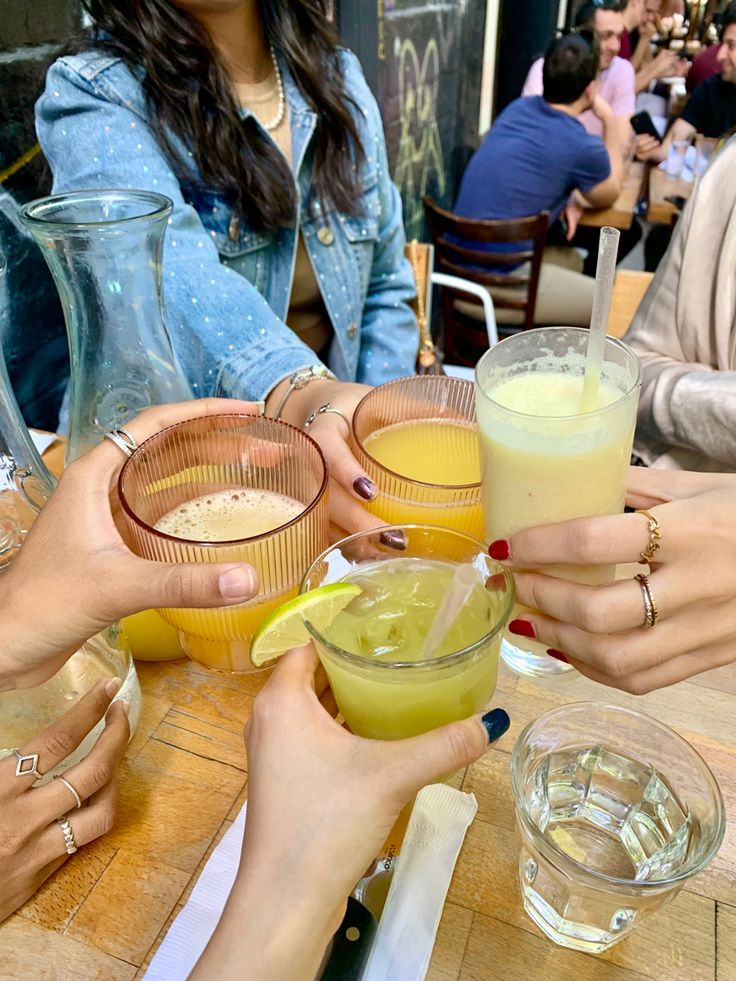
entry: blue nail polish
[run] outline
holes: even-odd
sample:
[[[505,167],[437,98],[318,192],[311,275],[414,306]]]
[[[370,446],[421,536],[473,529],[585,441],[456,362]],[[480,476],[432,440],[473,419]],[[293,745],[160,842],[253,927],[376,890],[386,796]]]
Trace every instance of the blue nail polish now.
[[[510,724],[510,719],[507,713],[502,709],[496,708],[483,715],[481,721],[488,735],[489,743],[492,743],[499,739],[509,728]]]

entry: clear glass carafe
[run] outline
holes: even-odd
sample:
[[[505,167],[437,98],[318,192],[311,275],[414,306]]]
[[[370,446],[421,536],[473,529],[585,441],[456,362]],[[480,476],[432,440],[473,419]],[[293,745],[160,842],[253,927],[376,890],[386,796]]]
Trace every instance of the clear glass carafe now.
[[[124,634],[116,624],[91,639],[69,658],[64,667],[45,683],[37,687],[0,692],[0,759],[54,721],[99,680],[117,675],[122,683],[118,696],[127,699],[130,705],[129,720],[131,733],[135,731],[140,713],[141,694],[139,682]],[[51,495],[56,483],[38,453],[23,419],[8,377],[0,344],[0,576],[7,569],[21,546],[36,516]],[[58,769],[62,769],[86,755],[105,725],[101,721]],[[0,255],[0,304],[5,305],[3,278],[4,261]],[[38,595],[39,630],[42,626],[44,598]]]
[[[163,320],[161,302],[162,259],[165,229],[173,206],[169,198],[153,192],[133,190],[92,190],[59,194],[23,205],[18,216],[41,248],[61,297],[69,343],[71,374],[67,463],[101,441],[105,432],[121,426],[149,405],[192,399],[192,391],[179,366]]]

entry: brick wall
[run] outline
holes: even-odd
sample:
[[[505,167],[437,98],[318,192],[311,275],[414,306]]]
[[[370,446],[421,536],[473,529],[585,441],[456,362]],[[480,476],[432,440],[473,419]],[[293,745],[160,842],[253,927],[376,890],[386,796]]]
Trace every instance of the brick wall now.
[[[7,257],[8,269],[0,314],[0,337],[14,388],[27,423],[45,428],[55,427],[58,405],[68,369],[63,319],[57,295],[44,261],[36,247],[19,228],[15,216],[18,205],[50,191],[50,176],[41,155],[32,156],[36,143],[33,114],[33,104],[42,87],[46,67],[60,44],[74,31],[80,21],[77,0],[0,0],[0,251]]]

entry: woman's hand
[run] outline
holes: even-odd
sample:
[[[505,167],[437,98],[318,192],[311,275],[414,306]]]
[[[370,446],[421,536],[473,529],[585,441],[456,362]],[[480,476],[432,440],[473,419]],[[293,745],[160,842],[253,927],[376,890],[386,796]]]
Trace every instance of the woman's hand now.
[[[516,572],[517,600],[542,612],[522,616],[531,627],[519,632],[547,644],[555,656],[572,664],[582,673],[599,682],[640,695],[736,660],[736,475],[676,472],[631,468],[627,502],[632,507],[649,509],[660,525],[661,539],[648,578],[659,616],[654,628],[644,629],[645,609],[641,583],[631,578],[600,586],[589,586],[538,573]],[[508,539],[509,564],[521,570],[563,564],[602,565],[638,562],[650,539],[647,517],[636,513],[616,516],[580,519],[526,530]],[[493,542],[493,553],[503,554],[505,547]]]
[[[359,738],[335,723],[331,692],[312,646],[285,654],[256,700],[246,731],[249,778],[249,799],[241,867],[217,931],[191,978],[217,977],[221,981],[242,976],[242,964],[252,965],[252,981],[280,976],[295,981],[313,978],[330,937],[341,921],[348,895],[375,858],[401,810],[423,786],[476,761],[509,726],[508,716],[499,708],[481,718],[476,716],[410,739],[384,742]]]
[[[349,445],[351,424],[354,411],[360,401],[371,389],[367,385],[321,380],[306,385],[303,389],[293,392],[286,403],[283,414],[285,420],[300,428],[313,412],[317,413],[307,432],[320,446],[328,462],[330,473],[330,511],[331,537],[336,540],[356,532],[386,524],[365,510],[362,504],[375,498],[377,494],[376,485],[370,480],[353,455]],[[319,408],[328,403],[346,418],[334,412],[317,412]]]
[[[115,814],[115,793],[114,770],[126,747],[129,737],[126,703],[120,700],[110,703],[120,684],[117,678],[99,683],[59,720],[17,750],[22,755],[38,754],[37,770],[43,776],[65,759],[104,716],[106,725],[96,744],[84,760],[65,771],[63,777],[74,788],[83,805],[78,809],[73,792],[58,778],[34,789],[35,776],[16,775],[17,759],[14,754],[0,761],[0,922],[25,902],[54,871],[68,859],[64,832],[58,822],[66,815],[77,848],[107,832],[112,826]]]
[[[127,457],[111,441],[105,441],[69,466],[10,567],[0,579],[0,607],[3,611],[3,629],[0,641],[0,690],[36,685],[51,677],[81,644],[120,617],[153,607],[199,607],[232,605],[250,599],[258,589],[257,576],[250,566],[235,563],[207,565],[158,563],[138,557],[126,546],[113,517],[117,508],[117,477]],[[231,412],[256,413],[256,404],[226,399],[204,399],[196,401],[150,408],[125,426],[139,443],[169,425],[198,416]],[[38,628],[41,613],[44,629]]]

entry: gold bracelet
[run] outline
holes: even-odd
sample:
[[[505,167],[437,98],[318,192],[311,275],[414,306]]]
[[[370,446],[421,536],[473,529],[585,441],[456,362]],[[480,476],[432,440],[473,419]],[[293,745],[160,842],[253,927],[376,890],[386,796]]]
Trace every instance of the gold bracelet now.
[[[282,396],[272,417],[277,420],[281,418],[282,412],[287,401],[293,392],[302,389],[312,381],[321,380],[336,380],[336,376],[331,371],[321,364],[319,364],[299,369],[290,376],[288,387]]]

